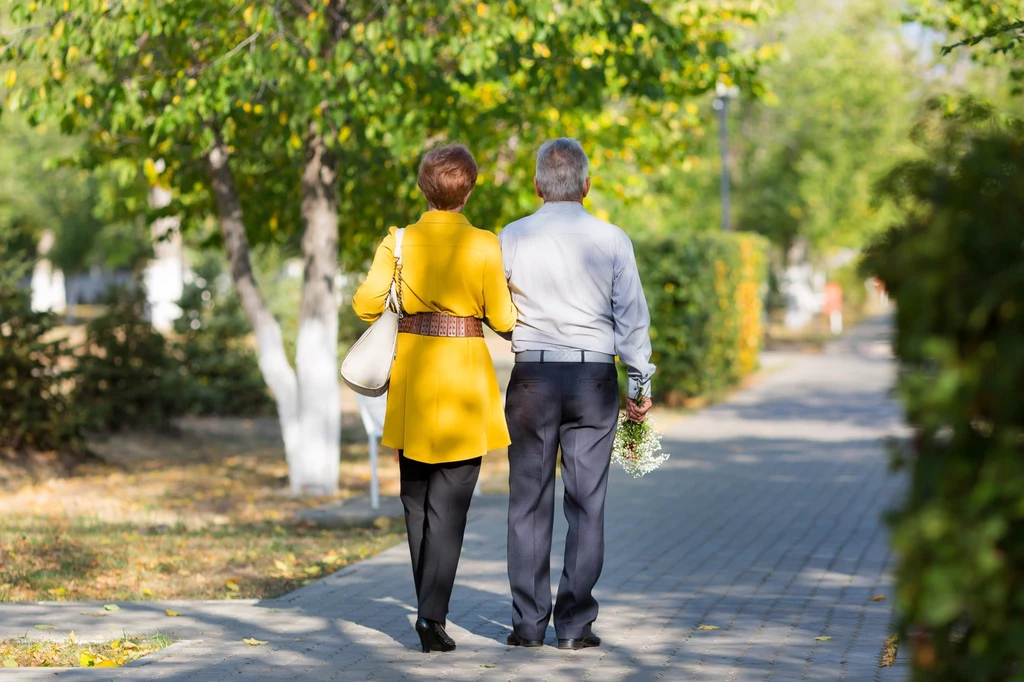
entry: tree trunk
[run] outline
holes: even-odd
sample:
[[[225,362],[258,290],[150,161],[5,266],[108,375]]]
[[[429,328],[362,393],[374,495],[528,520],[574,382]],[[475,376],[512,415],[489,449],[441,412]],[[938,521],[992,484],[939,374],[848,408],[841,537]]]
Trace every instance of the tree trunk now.
[[[303,443],[299,412],[298,381],[286,354],[280,326],[264,302],[252,271],[249,245],[243,219],[241,207],[229,162],[230,156],[226,146],[218,137],[207,157],[208,170],[220,218],[220,225],[230,265],[231,274],[243,308],[255,332],[261,372],[276,401],[289,469],[289,476],[292,492],[302,492],[301,479],[296,478],[297,463],[303,458]]]
[[[301,492],[313,494],[332,494],[338,490],[341,422],[337,359],[338,305],[336,287],[338,268],[338,199],[336,161],[321,135],[312,133],[307,142],[305,167],[302,178],[302,207],[303,235],[301,245],[304,267],[304,280],[297,345],[298,404],[303,440],[302,454],[294,463],[292,469],[293,486],[298,485]]]
[[[156,220],[151,226],[154,256],[145,266],[144,280],[150,311],[150,319],[154,328],[163,333],[172,332],[174,323],[183,313],[178,303],[184,291],[184,257],[179,216],[168,216]],[[150,188],[149,201],[151,208],[160,209],[170,205],[172,198],[171,191],[158,185]],[[156,166],[158,173],[165,169],[164,160],[157,160]]]

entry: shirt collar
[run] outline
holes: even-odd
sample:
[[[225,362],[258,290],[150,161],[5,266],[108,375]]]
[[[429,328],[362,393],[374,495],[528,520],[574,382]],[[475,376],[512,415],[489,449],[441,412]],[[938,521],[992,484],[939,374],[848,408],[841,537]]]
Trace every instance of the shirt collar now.
[[[463,214],[449,211],[437,211],[431,210],[423,213],[419,221],[420,223],[469,225],[469,222]]]
[[[552,201],[544,203],[537,211],[536,214],[560,214],[589,213],[584,206],[580,202],[572,201]]]

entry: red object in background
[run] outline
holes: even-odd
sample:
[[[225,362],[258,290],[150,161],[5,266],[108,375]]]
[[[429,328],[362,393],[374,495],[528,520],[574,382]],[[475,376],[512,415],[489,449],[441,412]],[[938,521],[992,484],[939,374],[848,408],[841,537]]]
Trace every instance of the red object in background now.
[[[825,298],[823,311],[827,316],[837,312],[841,313],[843,308],[842,293],[842,289],[840,284],[836,282],[828,282],[825,287]]]

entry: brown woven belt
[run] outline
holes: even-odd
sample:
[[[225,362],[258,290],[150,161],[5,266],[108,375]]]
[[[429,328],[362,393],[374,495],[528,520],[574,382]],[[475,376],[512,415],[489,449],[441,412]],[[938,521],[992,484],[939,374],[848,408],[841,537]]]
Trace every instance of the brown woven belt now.
[[[482,321],[478,318],[466,317],[458,317],[442,313],[422,313],[402,317],[399,323],[399,332],[436,337],[454,338],[471,337],[483,337]]]

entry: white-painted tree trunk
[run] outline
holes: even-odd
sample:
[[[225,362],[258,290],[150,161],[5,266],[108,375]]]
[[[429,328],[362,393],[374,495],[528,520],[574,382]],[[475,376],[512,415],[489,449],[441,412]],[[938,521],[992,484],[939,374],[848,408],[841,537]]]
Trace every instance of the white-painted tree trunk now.
[[[275,399],[289,471],[289,481],[293,480],[292,471],[302,449],[302,428],[299,417],[298,383],[296,375],[287,357],[279,324],[268,314],[269,321],[262,317],[260,322],[254,324],[258,353],[258,363],[262,374]]]
[[[67,306],[65,282],[63,272],[58,268],[54,267],[48,256],[55,243],[55,236],[52,230],[44,230],[37,247],[39,258],[34,265],[30,283],[31,291],[31,304],[33,311],[63,313]]]
[[[302,209],[303,235],[301,244],[304,266],[304,279],[296,357],[299,392],[299,406],[303,443],[300,459],[294,463],[291,474],[293,489],[306,494],[331,494],[337,490],[339,472],[341,423],[337,355],[338,306],[336,292],[338,264],[338,213],[336,174],[333,157],[321,136],[312,131],[307,141],[306,164],[302,178]]]
[[[234,282],[244,310],[255,332],[261,372],[275,399],[288,463],[290,489],[297,494],[330,494],[337,491],[340,454],[340,398],[338,392],[336,357],[337,329],[337,306],[333,293],[333,272],[325,285],[323,276],[312,276],[308,265],[303,291],[303,309],[298,345],[298,374],[287,359],[280,326],[266,305],[252,272],[248,243],[240,204],[229,164],[230,156],[225,144],[217,142],[207,157],[213,193],[217,202],[222,232]],[[333,250],[323,254],[324,239],[330,242],[331,221],[315,220],[320,229],[306,230],[316,239],[303,238],[304,250],[321,251],[322,256],[311,259],[327,271],[337,259],[337,213],[333,217]]]
[[[178,303],[184,291],[185,267],[183,241],[179,230],[180,216],[168,216],[155,220],[151,227],[153,242],[154,258],[147,263],[143,275],[149,307],[150,320],[155,329],[165,333],[173,330],[174,321],[181,317],[182,311]],[[158,209],[168,206],[172,199],[171,191],[163,187],[153,186],[149,194],[150,207]],[[164,162],[160,159],[156,163],[157,172],[164,172]]]
[[[306,318],[301,321],[298,335],[296,361],[299,393],[298,400],[302,445],[299,457],[293,460],[290,473],[293,490],[302,494],[327,495],[336,492],[339,478],[341,426],[337,360],[337,326],[316,318]]]

